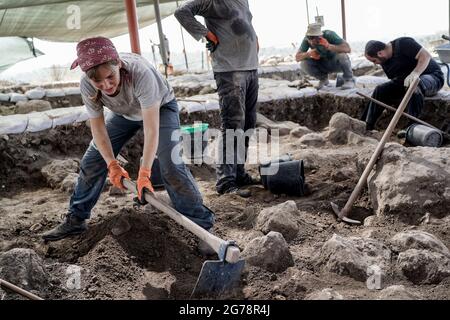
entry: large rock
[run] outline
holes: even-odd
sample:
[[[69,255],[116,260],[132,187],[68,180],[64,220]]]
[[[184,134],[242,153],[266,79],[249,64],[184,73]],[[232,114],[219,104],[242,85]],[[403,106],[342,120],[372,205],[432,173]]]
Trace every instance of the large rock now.
[[[15,112],[18,114],[27,114],[33,112],[40,112],[50,110],[52,109],[50,102],[42,100],[32,100],[28,101],[23,101],[17,102]]]
[[[69,173],[64,179],[61,183],[61,187],[60,185],[61,190],[66,192],[66,193],[70,194],[74,191],[79,175],[76,173]]]
[[[299,127],[299,125],[291,121],[277,122],[271,120],[259,113],[257,113],[257,126],[263,128],[267,129],[272,135],[274,131],[278,131],[279,136],[285,136],[290,134],[291,132]]]
[[[53,188],[61,188],[62,182],[66,179],[69,174],[73,173],[77,173],[79,169],[79,163],[75,160],[69,159],[67,160],[54,160],[48,165],[42,168],[41,172],[46,179],[49,185]]]
[[[334,114],[329,123],[329,129],[326,137],[331,143],[339,145],[346,144],[348,143],[348,133],[352,132],[363,136],[366,132],[366,124],[362,121],[352,118],[346,114],[341,113]]]
[[[285,239],[289,241],[293,239],[297,236],[299,229],[297,221],[298,217],[298,209],[296,203],[293,201],[288,201],[288,202],[269,208],[262,210],[258,216],[256,222],[256,229],[262,231],[265,235],[272,231],[281,233]]]
[[[285,240],[281,234],[276,232],[270,232],[267,236],[256,238],[246,245],[245,249],[242,254],[242,256],[246,261],[250,265],[256,266],[271,272],[279,273],[283,272],[294,265],[293,257]]]
[[[377,215],[394,214],[399,214],[409,222],[415,223],[427,212],[438,215],[447,214],[450,206],[450,167],[448,163],[450,158],[450,148],[406,148],[398,144],[388,144],[378,162],[374,171],[368,181],[370,198]],[[367,164],[367,155],[358,158],[359,166]]]
[[[49,284],[49,275],[42,260],[33,250],[16,248],[4,253],[0,254],[0,278],[1,278],[25,290],[37,292],[43,292]]]
[[[316,133],[311,133],[306,135],[305,135],[301,138],[300,138],[299,142],[304,145],[314,147],[320,147],[325,145],[327,143],[326,142],[322,134]]]
[[[446,278],[450,276],[450,259],[446,256],[440,253],[428,251],[429,250],[420,250],[412,249],[401,253],[398,257],[398,267],[401,271],[409,280],[415,284],[437,284]]]
[[[411,289],[407,289],[402,285],[394,285],[380,291],[378,295],[378,300],[417,300],[421,299],[421,295],[417,293]]]
[[[408,231],[396,234],[391,240],[391,243],[395,246],[396,251],[401,252],[409,250],[409,249],[426,250],[439,253],[444,255],[450,258],[450,252],[443,242],[437,238],[433,235],[422,231],[414,230]]]
[[[318,266],[323,266],[326,271],[333,272],[344,276],[348,276],[358,281],[366,281],[369,276],[369,269],[376,265],[384,275],[390,268],[391,253],[390,249],[381,242],[373,239],[351,237],[347,239],[335,234],[332,238],[325,243],[315,260]]]
[[[290,134],[291,138],[301,138],[306,135],[314,132],[307,127],[301,126],[297,128],[293,130],[292,130]]]

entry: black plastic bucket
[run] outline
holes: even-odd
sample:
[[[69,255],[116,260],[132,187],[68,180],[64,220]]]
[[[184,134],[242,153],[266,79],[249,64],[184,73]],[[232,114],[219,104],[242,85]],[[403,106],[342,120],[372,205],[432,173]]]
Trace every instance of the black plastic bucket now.
[[[265,177],[265,187],[274,194],[285,194],[291,196],[305,196],[305,183],[304,166],[304,162],[300,160],[301,161],[292,161],[272,163],[269,167],[265,168],[267,172],[271,172],[274,174],[267,174]]]
[[[271,172],[270,167],[274,165],[275,164],[283,162],[288,162],[293,160],[292,156],[290,154],[287,154],[283,155],[278,158],[266,161],[261,163],[259,167],[259,171],[261,179],[261,181],[265,189],[268,189],[267,180],[267,172]]]
[[[408,129],[406,135],[406,141],[412,145],[416,146],[433,147],[440,147],[443,142],[443,136],[440,131],[430,127],[424,125],[418,124],[412,124]]]

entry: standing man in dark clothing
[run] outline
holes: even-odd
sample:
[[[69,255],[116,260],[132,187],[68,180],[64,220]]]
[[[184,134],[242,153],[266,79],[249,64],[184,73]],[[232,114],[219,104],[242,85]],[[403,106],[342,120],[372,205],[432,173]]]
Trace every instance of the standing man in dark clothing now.
[[[216,187],[219,194],[236,193],[242,196],[249,196],[249,192],[239,188],[256,183],[245,170],[244,166],[248,151],[249,138],[245,136],[245,148],[237,144],[243,140],[235,137],[256,127],[256,106],[258,95],[258,39],[252,24],[252,17],[247,0],[191,0],[186,2],[176,10],[175,16],[183,27],[197,40],[207,38],[207,47],[211,53],[214,76],[217,84],[221,114],[223,147],[219,151],[221,160],[217,168],[218,179]],[[196,20],[197,15],[205,18],[206,27]]]
[[[418,117],[422,110],[424,103],[424,97],[435,96],[445,83],[444,76],[439,66],[432,58],[429,52],[413,39],[408,37],[401,37],[387,44],[382,42],[373,40],[368,42],[365,49],[365,55],[368,60],[381,66],[386,74],[390,81],[380,85],[376,88],[372,96],[376,99],[387,104],[398,104],[404,96],[409,86],[413,83],[415,79],[420,78],[419,86],[413,95],[408,105],[408,113],[414,117]],[[368,130],[373,130],[377,120],[383,112],[383,108],[372,102],[369,102],[361,119],[366,122]],[[399,135],[403,134],[405,130],[402,130]]]

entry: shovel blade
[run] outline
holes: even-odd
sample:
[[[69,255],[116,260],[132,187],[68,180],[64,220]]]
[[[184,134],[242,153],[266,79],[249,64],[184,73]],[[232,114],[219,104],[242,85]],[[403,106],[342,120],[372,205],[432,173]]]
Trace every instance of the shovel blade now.
[[[191,296],[193,298],[198,298],[205,297],[216,298],[238,287],[240,282],[242,272],[245,265],[245,261],[241,259],[236,263],[231,264],[223,261],[205,261],[202,268],[195,287]]]

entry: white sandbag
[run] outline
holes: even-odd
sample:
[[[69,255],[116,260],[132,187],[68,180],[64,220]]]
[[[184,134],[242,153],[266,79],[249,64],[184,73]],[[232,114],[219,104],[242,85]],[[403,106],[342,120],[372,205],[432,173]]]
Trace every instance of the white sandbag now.
[[[0,102],[9,102],[10,100],[10,93],[0,93]]]
[[[47,89],[46,92],[46,97],[51,98],[65,97],[65,94],[63,89]]]
[[[38,100],[42,99],[45,95],[46,92],[45,91],[43,88],[38,87],[36,88],[35,88],[26,92],[25,93],[28,99],[33,100]]]
[[[11,93],[10,98],[10,102],[14,102],[15,103],[21,101],[28,101],[28,99],[26,95],[17,93]]]
[[[48,116],[45,112],[37,112],[39,113],[34,113],[28,114],[28,126],[25,131],[32,132],[39,132],[48,129],[52,128],[53,122]]]
[[[9,116],[1,116],[0,119],[0,135],[9,134],[17,134],[22,133],[26,130],[28,122],[28,118],[27,115],[11,115]]]

